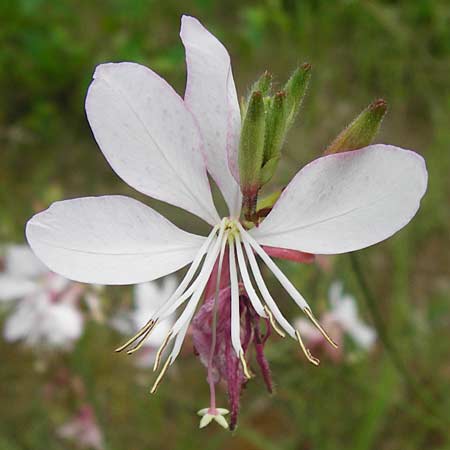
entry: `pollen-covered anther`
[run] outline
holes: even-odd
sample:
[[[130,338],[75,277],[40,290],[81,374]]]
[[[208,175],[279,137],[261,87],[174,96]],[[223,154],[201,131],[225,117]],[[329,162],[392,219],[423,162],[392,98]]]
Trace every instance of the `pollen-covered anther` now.
[[[279,327],[274,319],[273,315],[269,308],[268,308],[266,304],[264,307],[264,311],[265,311],[269,319],[270,323],[272,327],[280,337],[284,338],[287,336],[286,335]]]
[[[161,371],[157,377],[150,391],[151,395],[155,393],[165,374],[167,370],[170,365],[172,360],[170,356],[169,356],[163,367]]]
[[[144,345],[145,341],[153,330],[157,324],[157,320],[155,320],[148,328],[144,333],[141,339],[137,345],[131,349],[127,351],[127,354],[130,355],[136,352],[137,351]]]
[[[148,336],[149,332],[149,330],[151,331],[156,324],[158,320],[153,320],[151,319],[132,337],[125,343],[121,346],[115,349],[115,352],[121,352],[131,345],[138,339],[142,336],[145,335],[143,339],[143,340]]]
[[[173,332],[171,330],[167,335],[163,342],[159,348],[156,355],[154,364],[153,371],[155,371],[158,369],[160,362],[162,354],[164,351],[171,337]]]
[[[335,348],[338,348],[338,346],[327,333],[313,315],[311,310],[307,307],[302,310],[305,314],[312,322],[317,328],[324,337],[329,343],[331,345]]]
[[[296,329],[295,334],[298,342],[302,350],[309,362],[310,362],[314,365],[317,366],[320,364],[320,360],[312,355],[309,349],[305,347],[299,331],[297,330]]]
[[[251,379],[252,378],[252,374],[245,359],[245,357],[243,351],[241,350],[239,354],[239,356],[242,366],[244,374],[244,375],[247,379]]]

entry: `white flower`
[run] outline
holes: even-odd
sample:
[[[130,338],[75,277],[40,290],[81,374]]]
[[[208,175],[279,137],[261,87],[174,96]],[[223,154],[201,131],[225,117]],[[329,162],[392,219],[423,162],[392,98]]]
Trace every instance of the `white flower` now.
[[[328,295],[329,299],[330,309],[325,312],[320,320],[321,325],[330,330],[334,340],[341,343],[343,334],[349,335],[358,346],[364,350],[369,351],[375,343],[377,335],[374,329],[363,322],[363,320],[359,317],[356,300],[353,296],[344,293],[343,286],[339,280],[331,284]],[[321,333],[305,319],[303,317],[296,320],[296,327],[300,330],[306,341],[312,347],[317,347],[327,344]],[[340,359],[343,353],[330,350],[329,355],[336,360]]]
[[[25,245],[14,245],[7,247],[5,257],[5,272],[0,275],[0,300],[7,300],[20,299],[14,310],[4,323],[4,338],[8,341],[23,340],[27,345],[34,346],[43,344],[56,347],[67,347],[80,337],[83,327],[83,318],[77,306],[77,302],[84,288],[80,285],[49,271],[34,255],[29,247]]]
[[[388,238],[408,223],[416,213],[427,186],[427,175],[424,160],[414,152],[387,145],[372,145],[359,150],[321,157],[302,168],[295,176],[260,226],[249,231],[240,224],[241,192],[234,176],[238,172],[236,164],[241,123],[239,106],[228,53],[223,45],[194,18],[183,16],[180,36],[185,47],[188,76],[184,100],[152,70],[134,63],[109,63],[98,66],[86,97],[86,112],[97,143],[114,171],[126,182],[140,192],[184,209],[198,216],[211,225],[211,231],[207,238],[183,231],[151,208],[136,200],[119,195],[79,198],[58,202],[31,218],[26,227],[27,238],[35,253],[52,270],[74,280],[91,283],[120,285],[146,282],[173,273],[187,264],[191,265],[180,285],[148,323],[137,337],[149,332],[156,322],[166,317],[187,302],[163,344],[174,344],[161,373],[176,359],[215,262],[222,259],[228,246],[231,292],[231,336],[233,348],[244,364],[240,337],[238,271],[254,309],[262,316],[269,316],[285,333],[301,342],[300,335],[282,314],[263,281],[255,253],[260,257],[300,308],[314,321],[307,302],[266,253],[263,245],[317,254],[336,254],[362,249]],[[221,219],[213,203],[207,172],[211,175],[221,190],[230,212]],[[252,285],[252,274],[259,292]]]
[[[330,313],[337,324],[339,324],[343,331],[347,333],[359,346],[365,350],[370,350],[376,342],[376,333],[374,329],[363,322],[358,314],[357,303],[354,297],[344,292],[342,283],[337,281],[330,286],[329,295],[329,299],[331,307]]]
[[[112,324],[118,331],[124,334],[133,334],[139,331],[153,315],[157,312],[159,307],[167,301],[177,288],[177,278],[172,275],[164,278],[161,282],[153,281],[137,284],[134,288],[134,308],[128,315],[115,317]],[[143,343],[143,349],[138,360],[138,364],[143,367],[150,366],[154,364],[158,348],[160,347],[175,321],[173,315],[171,315],[157,325],[148,338]]]

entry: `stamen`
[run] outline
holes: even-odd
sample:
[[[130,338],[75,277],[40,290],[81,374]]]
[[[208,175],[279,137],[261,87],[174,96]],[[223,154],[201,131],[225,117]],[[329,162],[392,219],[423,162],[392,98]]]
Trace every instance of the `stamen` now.
[[[171,357],[169,356],[162,369],[155,381],[150,391],[151,395],[155,393],[165,374],[171,362]]]
[[[198,303],[205,288],[207,282],[212,272],[216,260],[219,253],[223,253],[227,238],[227,232],[224,236],[224,222],[221,227],[219,235],[213,248],[208,254],[201,271],[196,281],[196,289],[191,299],[181,315],[180,316],[175,323],[172,329],[173,334],[171,337],[176,337],[174,346],[170,355],[172,362],[175,360],[179,353],[190,323],[195,312]]]
[[[233,241],[233,237],[229,237],[229,257],[230,277],[231,299],[231,337],[232,345],[237,356],[238,355],[239,357],[242,350],[240,336],[240,321],[239,298],[239,291],[235,255],[235,246]]]
[[[306,301],[303,297],[279,268],[270,258],[256,241],[244,230],[240,224],[237,224],[241,231],[244,242],[248,242],[250,245],[258,254],[272,272],[288,293],[318,329],[325,338],[333,347],[337,348],[337,345],[324,330],[312,314],[311,309]]]
[[[213,239],[221,225],[216,225],[212,230],[200,248],[184,278],[176,290],[166,302],[160,307],[149,321],[132,337],[124,344],[116,349],[115,352],[121,352],[132,344],[143,335],[145,335],[140,343],[137,347],[133,348],[130,354],[135,352],[142,346],[143,342],[148,336],[151,330],[156,324],[160,318],[163,318],[171,314],[179,305],[178,303],[172,311],[167,311],[177,300],[180,295],[186,288],[189,284],[194,276],[197,269],[201,262],[205,253],[207,253]],[[186,291],[180,304],[191,295],[196,286],[191,286],[192,290],[190,292]]]
[[[309,307],[308,307],[303,310],[305,314],[312,322],[318,329],[324,337],[334,348],[338,348],[338,346],[327,333],[313,315],[312,312]]]
[[[307,359],[314,365],[317,366],[320,364],[320,360],[312,355],[309,349],[306,348],[303,342],[299,331],[297,330],[296,329],[295,333],[300,346]]]
[[[139,331],[124,344],[121,346],[115,349],[115,352],[120,352],[122,351],[138,339],[151,327],[157,322],[151,319],[139,330]]]
[[[138,344],[133,348],[131,350],[127,351],[127,354],[130,355],[134,353],[142,347],[145,341],[155,327],[157,323],[157,320],[153,322],[153,323],[147,330],[144,334],[142,338]]]
[[[278,326],[274,319],[273,315],[269,308],[268,308],[265,304],[264,309],[269,319],[270,323],[272,327],[276,332],[277,334],[283,338],[285,338],[286,335],[285,334]]]
[[[242,278],[245,288],[253,307],[258,314],[262,317],[266,317],[264,306],[262,304],[255,291],[252,283],[250,279],[246,264],[241,245],[240,235],[236,234],[235,239],[235,244],[238,260],[239,267]]]
[[[242,366],[244,374],[244,375],[247,379],[251,379],[252,377],[243,352],[244,351],[240,350],[239,355],[239,356]]]
[[[176,290],[157,313],[157,317],[165,318],[174,312],[192,293],[195,289],[195,284],[197,280],[195,280],[187,291],[180,297],[180,296],[190,283],[196,272],[205,254],[208,254],[214,238],[220,225],[216,225],[211,232],[197,254],[182,281]],[[205,261],[206,262],[206,256]]]
[[[158,369],[160,362],[162,354],[168,344],[169,341],[172,335],[172,329],[167,335],[163,342],[159,348],[156,355],[154,364],[153,371],[155,371]]]
[[[252,249],[246,240],[243,240],[244,247],[257,285],[265,302],[266,302],[268,307],[275,317],[275,318],[280,325],[292,338],[296,339],[295,333],[294,329],[285,318],[279,309],[276,303],[273,299],[265,284]]]
[[[212,249],[208,253],[200,273],[195,281],[183,296],[185,296],[189,290],[193,290],[192,297],[185,309],[175,323],[172,329],[174,337],[183,326],[185,322],[190,320],[190,318],[195,311],[196,306],[202,294],[211,273],[220,250],[224,240],[224,226],[222,225],[219,235],[216,240]]]

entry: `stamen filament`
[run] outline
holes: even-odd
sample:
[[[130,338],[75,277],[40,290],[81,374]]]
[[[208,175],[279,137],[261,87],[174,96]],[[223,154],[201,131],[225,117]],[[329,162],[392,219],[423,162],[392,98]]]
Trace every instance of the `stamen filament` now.
[[[190,323],[195,312],[198,303],[205,288],[207,282],[211,274],[218,255],[224,251],[227,238],[227,232],[224,236],[225,229],[223,221],[218,238],[217,239],[211,252],[209,252],[197,280],[197,288],[187,306],[174,325],[172,329],[173,334],[171,338],[176,337],[174,346],[170,355],[172,362],[174,362],[179,353]]]
[[[214,302],[212,314],[211,333],[211,340],[210,351],[208,361],[208,375],[207,379],[210,390],[210,408],[215,411],[216,405],[216,400],[215,383],[213,375],[213,367],[214,357],[216,349],[217,337],[218,302],[220,288],[224,255],[225,251],[225,241],[224,239],[219,257],[217,269],[217,276],[214,297]]]
[[[266,317],[266,312],[258,296],[255,291],[252,283],[250,279],[244,256],[242,250],[240,237],[237,233],[235,236],[235,244],[239,267],[241,275],[245,288],[253,307],[260,317]]]
[[[216,225],[211,232],[197,254],[182,281],[175,291],[162,307],[161,310],[156,313],[158,317],[164,318],[172,314],[181,304],[185,300],[190,296],[195,289],[194,282],[187,291],[182,294],[192,280],[205,254],[208,254],[214,238],[220,225]],[[174,308],[174,302],[176,305]]]
[[[308,304],[304,298],[293,285],[290,281],[266,253],[257,242],[256,240],[247,233],[239,223],[237,225],[241,231],[244,242],[248,242],[250,245],[262,259],[284,288],[297,304],[318,329],[325,338],[333,347],[337,348],[337,344],[333,341],[314,317]]]
[[[236,353],[236,355],[240,357],[242,350],[240,338],[240,325],[239,302],[239,291],[235,255],[235,245],[233,237],[229,237],[229,258],[230,276],[231,298],[231,337],[232,345]]]
[[[272,312],[277,321],[280,325],[292,338],[296,339],[295,333],[294,329],[285,318],[279,309],[276,303],[273,299],[265,284],[264,280],[262,276],[252,249],[246,240],[243,240],[244,248],[246,252],[254,278],[263,298],[271,312]]]
[[[247,241],[250,245],[256,252],[275,276],[284,288],[288,293],[294,300],[302,310],[309,306],[306,301],[303,297],[297,290],[290,281],[272,260],[255,240],[244,230],[240,224],[237,225],[242,231],[242,235],[243,239]]]
[[[158,369],[160,362],[162,354],[164,351],[172,335],[172,331],[169,331],[169,332],[166,336],[163,342],[159,348],[156,355],[154,364],[153,371],[155,371]]]
[[[171,362],[171,357],[169,356],[162,369],[155,381],[150,391],[151,395],[155,393],[165,374]]]
[[[320,360],[312,355],[309,349],[306,348],[303,342],[299,331],[297,329],[295,332],[297,339],[298,342],[302,350],[309,362],[310,362],[314,365],[317,366],[320,364]]]

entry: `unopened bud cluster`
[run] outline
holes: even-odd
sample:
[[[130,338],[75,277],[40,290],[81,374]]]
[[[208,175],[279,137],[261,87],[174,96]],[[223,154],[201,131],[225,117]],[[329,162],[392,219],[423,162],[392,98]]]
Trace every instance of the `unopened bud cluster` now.
[[[281,91],[273,92],[272,77],[267,71],[255,82],[247,99],[242,102],[242,111],[243,119],[239,152],[239,172],[241,188],[244,197],[243,206],[245,218],[250,221],[255,221],[256,206],[259,189],[271,179],[276,169],[281,156],[281,151],[286,135],[294,120],[300,107],[309,83],[311,67],[308,63],[296,69]]]
[[[241,101],[241,110],[243,119],[239,149],[239,174],[241,190],[243,195],[243,212],[246,220],[257,224],[259,216],[258,209],[270,210],[271,204],[261,206],[258,202],[258,194],[261,188],[273,177],[279,162],[283,145],[287,134],[297,115],[308,87],[311,74],[311,68],[310,64],[305,64],[296,69],[282,89],[274,92],[272,81],[272,77],[267,71],[254,83],[247,98]],[[370,144],[378,131],[387,109],[386,101],[379,99],[370,104],[353,122],[338,135],[326,149],[324,154],[329,154],[358,149]]]

